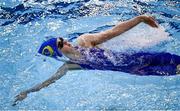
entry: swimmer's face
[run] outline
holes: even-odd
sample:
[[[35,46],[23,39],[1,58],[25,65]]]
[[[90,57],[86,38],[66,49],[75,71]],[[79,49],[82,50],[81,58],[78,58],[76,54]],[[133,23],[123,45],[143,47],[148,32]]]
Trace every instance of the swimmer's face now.
[[[73,48],[71,44],[67,41],[62,38],[58,38],[57,41],[58,50],[62,50],[60,51],[64,53],[64,54],[68,54],[72,52]]]

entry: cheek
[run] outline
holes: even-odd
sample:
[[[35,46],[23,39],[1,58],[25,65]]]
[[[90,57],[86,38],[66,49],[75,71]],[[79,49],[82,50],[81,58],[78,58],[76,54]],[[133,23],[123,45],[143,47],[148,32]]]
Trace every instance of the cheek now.
[[[72,48],[66,45],[64,45],[64,47],[60,50],[65,53],[70,53],[72,50]]]

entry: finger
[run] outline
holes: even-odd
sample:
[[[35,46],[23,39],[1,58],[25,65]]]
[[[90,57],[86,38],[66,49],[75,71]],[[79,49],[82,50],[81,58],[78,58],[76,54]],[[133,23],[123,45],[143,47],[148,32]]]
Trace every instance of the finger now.
[[[14,102],[15,102],[19,101],[19,97],[16,97]]]
[[[16,95],[15,98],[18,98],[19,95]]]
[[[17,100],[16,98],[12,105],[13,106],[17,105],[18,98]]]
[[[156,21],[155,16],[151,16],[150,18],[154,21],[157,27],[158,27],[158,23],[156,22],[157,20]]]
[[[13,102],[12,106],[14,106],[18,104],[19,102],[19,100],[17,99]]]
[[[154,24],[154,27],[158,28],[158,26],[156,22],[154,22],[153,26]]]
[[[21,99],[20,95],[17,95],[15,98],[15,102],[20,101],[21,101]]]
[[[150,16],[155,20],[156,22],[156,17],[155,16]]]
[[[153,22],[151,25],[153,27],[158,28],[158,25],[157,24]]]
[[[16,106],[18,104],[14,102],[12,105],[12,106]]]
[[[149,16],[152,20],[156,21],[155,18],[156,17],[150,16]]]
[[[158,28],[158,26],[154,19],[151,17],[150,16],[151,23],[153,26],[154,27]]]

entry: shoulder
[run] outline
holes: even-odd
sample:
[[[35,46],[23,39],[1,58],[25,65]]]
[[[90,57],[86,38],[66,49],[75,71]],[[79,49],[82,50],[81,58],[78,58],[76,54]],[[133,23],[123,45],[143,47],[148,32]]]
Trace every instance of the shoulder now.
[[[92,47],[93,46],[93,42],[95,39],[95,34],[84,34],[80,36],[77,38],[77,44],[83,47]]]

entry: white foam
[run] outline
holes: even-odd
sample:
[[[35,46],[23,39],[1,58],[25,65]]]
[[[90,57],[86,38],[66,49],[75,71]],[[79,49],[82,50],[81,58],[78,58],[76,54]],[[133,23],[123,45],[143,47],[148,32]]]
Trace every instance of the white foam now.
[[[159,26],[159,28],[153,28],[143,23],[140,24],[128,31],[106,42],[101,45],[103,47],[105,47],[109,49],[118,50],[125,50],[131,48],[138,50],[144,48],[150,47],[154,45],[156,45],[163,41],[167,40],[171,40],[170,39],[169,35],[162,26]]]

